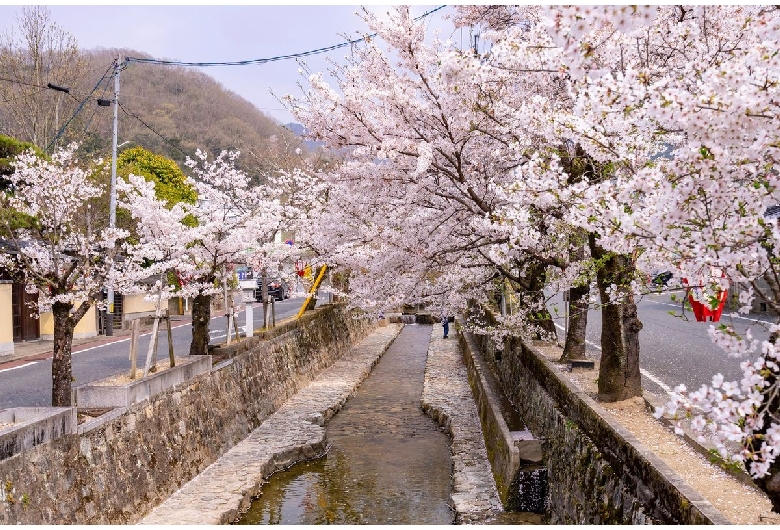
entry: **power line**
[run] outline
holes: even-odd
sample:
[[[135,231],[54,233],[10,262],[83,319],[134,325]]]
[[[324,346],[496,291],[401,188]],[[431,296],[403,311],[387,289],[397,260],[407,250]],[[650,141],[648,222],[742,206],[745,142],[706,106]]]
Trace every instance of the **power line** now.
[[[125,108],[121,103],[117,103],[122,111],[127,115],[136,119],[137,120],[152,132],[158,136],[167,143],[187,157],[191,156],[182,150],[182,149],[170,140],[168,139],[149,125],[142,119],[135,114]]]
[[[208,67],[215,66],[242,66],[258,64],[264,64],[277,61],[305,57],[324,53],[345,47],[354,45],[376,36],[378,34],[375,33],[365,37],[330,46],[293,54],[274,56],[275,57],[254,59],[240,61],[218,62],[190,62],[163,60],[146,58],[126,57],[126,62],[131,62],[172,66]],[[446,7],[446,5],[442,5],[427,12],[415,18],[414,21],[418,21]]]
[[[144,58],[126,57],[124,62],[118,69],[124,70],[131,62],[172,66],[190,66],[197,67],[220,66],[238,66],[267,63],[282,60],[299,58],[324,53],[362,42],[378,35],[375,33],[365,37],[330,46],[293,54],[276,56],[275,57],[231,62],[192,62],[172,61]],[[47,151],[61,135],[67,126],[76,116],[98,88],[114,64],[112,63],[94,88],[79,106],[70,119],[66,122],[46,149]],[[136,115],[129,111],[117,101],[113,101],[124,113],[136,119],[151,131],[184,155],[190,156],[176,145],[158,132]],[[426,12],[412,20],[416,21],[421,20],[442,9],[447,5],[443,5]],[[88,128],[91,122],[91,117],[86,127]],[[117,74],[116,70],[111,77]],[[69,94],[76,100],[75,96]]]
[[[48,151],[57,140],[61,136],[65,129],[75,117],[81,110],[92,95],[99,87],[100,85],[106,77],[110,69],[114,66],[112,61],[112,63],[107,69],[101,78],[92,90],[82,102],[70,118],[64,123],[62,127],[54,138],[51,142],[46,148],[45,151]]]
[[[25,95],[19,95],[15,97],[8,99],[4,98],[0,100],[3,103],[12,103],[20,100],[30,96],[31,94],[36,95],[43,93],[44,90],[48,90],[48,89],[44,87],[36,91],[34,91]]]
[[[51,84],[51,83],[45,86],[27,82],[16,79],[0,78],[0,81],[41,89],[38,93],[40,93],[44,90],[49,90],[49,89],[61,92],[65,92],[75,100],[78,101],[71,93],[69,89],[64,89]],[[20,98],[16,98],[13,100],[8,100],[4,99],[3,102],[10,102]]]
[[[85,135],[86,134],[97,112],[98,109],[97,106],[93,108],[93,112],[88,120],[84,130]],[[110,83],[106,81],[105,87],[104,85],[103,91],[98,99],[103,99],[105,95],[109,88]],[[109,79],[113,78],[113,74]],[[105,74],[104,79],[105,81]]]
[[[19,84],[31,87],[45,89],[49,87],[26,82],[23,81],[5,78],[0,78],[0,81],[8,82],[10,83]]]

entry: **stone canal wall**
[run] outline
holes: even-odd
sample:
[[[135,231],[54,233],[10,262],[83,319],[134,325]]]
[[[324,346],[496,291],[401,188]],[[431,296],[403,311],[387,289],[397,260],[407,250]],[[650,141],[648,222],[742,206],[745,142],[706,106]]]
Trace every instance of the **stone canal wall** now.
[[[472,340],[462,342],[466,347],[474,343],[489,362],[507,397],[515,404],[528,428],[541,443],[547,468],[549,495],[549,522],[554,524],[729,524],[727,520],[664,463],[643,446],[634,436],[612,420],[598,404],[560,375],[559,369],[540,352],[516,338],[508,339],[499,348],[485,336],[475,335]]]
[[[114,524],[135,522],[245,438],[291,396],[339,358],[373,329],[374,324],[339,307],[326,306],[311,312],[277,332],[277,336],[245,340],[233,347],[235,356],[215,366],[212,370],[148,400],[110,412],[79,426],[78,432],[37,446],[0,462],[0,524]]]

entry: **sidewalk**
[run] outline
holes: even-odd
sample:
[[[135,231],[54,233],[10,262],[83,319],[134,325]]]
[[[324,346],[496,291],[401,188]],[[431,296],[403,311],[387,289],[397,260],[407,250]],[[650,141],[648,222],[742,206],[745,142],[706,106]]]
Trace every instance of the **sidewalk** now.
[[[31,361],[50,359],[53,354],[53,340],[38,340],[14,343],[14,352],[7,354],[0,354],[0,369],[13,367]],[[112,336],[99,335],[85,338],[74,338],[72,344],[72,352],[75,353],[93,347],[125,340],[130,338],[131,330],[115,329]],[[187,315],[175,315],[171,317],[172,326],[191,322],[191,317]],[[141,334],[151,331],[151,324],[141,324]]]
[[[138,524],[166,525],[175,524],[229,524],[248,508],[253,497],[259,494],[264,478],[275,471],[284,469],[297,462],[321,455],[326,449],[324,423],[342,407],[401,330],[403,326],[395,324],[377,330],[353,347],[351,351],[287,401],[244,440],[240,442],[143,518]]]

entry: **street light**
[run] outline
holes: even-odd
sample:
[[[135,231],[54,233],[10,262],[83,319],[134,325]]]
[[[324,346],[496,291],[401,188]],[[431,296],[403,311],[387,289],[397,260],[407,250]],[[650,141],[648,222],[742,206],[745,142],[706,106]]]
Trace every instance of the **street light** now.
[[[55,127],[59,127],[59,108],[61,100],[62,93],[70,94],[70,90],[69,88],[58,85],[51,83],[47,83],[47,88],[59,92],[55,106]],[[56,147],[57,136],[55,137],[54,142]]]

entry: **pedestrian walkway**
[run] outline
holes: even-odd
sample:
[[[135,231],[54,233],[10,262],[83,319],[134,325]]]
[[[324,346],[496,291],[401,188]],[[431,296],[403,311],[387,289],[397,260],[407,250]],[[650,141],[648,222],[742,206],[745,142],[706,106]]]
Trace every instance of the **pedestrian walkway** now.
[[[241,512],[248,508],[253,497],[258,495],[264,478],[295,463],[325,453],[325,422],[341,408],[401,330],[402,325],[390,325],[378,329],[325,371],[311,383],[292,397],[247,437],[150,513],[140,524],[226,524],[235,520]]]
[[[403,325],[391,325],[379,328],[287,402],[246,438],[145,517],[139,524],[228,524],[249,507],[252,498],[259,495],[264,479],[275,471],[284,469],[296,462],[316,457],[325,451],[325,422],[341,408],[399,333]],[[439,337],[440,331],[434,326],[432,335],[422,334],[429,346],[422,403],[432,416],[444,425],[450,436],[454,472],[452,500],[457,522],[466,523],[486,522],[502,511],[489,463],[475,405],[468,385],[466,371],[460,358],[457,339],[453,337],[443,340]]]
[[[488,458],[478,412],[468,381],[467,371],[462,359],[457,337],[450,335],[446,340],[441,336],[440,327],[435,325],[430,339],[422,400],[422,408],[443,426],[451,435],[451,452],[453,463],[453,489],[452,498],[457,516],[456,522],[463,524],[475,524],[488,521],[503,511]]]

